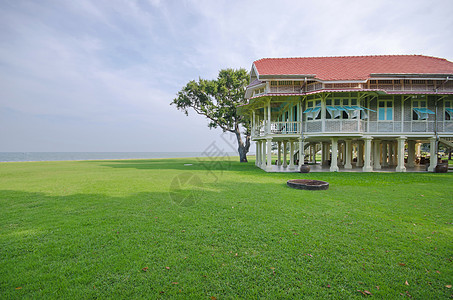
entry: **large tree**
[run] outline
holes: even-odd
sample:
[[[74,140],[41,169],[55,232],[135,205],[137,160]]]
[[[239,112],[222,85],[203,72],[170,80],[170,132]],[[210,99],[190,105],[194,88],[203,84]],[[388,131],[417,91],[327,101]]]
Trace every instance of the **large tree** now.
[[[176,105],[177,109],[183,111],[187,116],[190,107],[197,113],[206,117],[209,121],[208,128],[214,128],[220,127],[225,132],[230,132],[236,135],[238,146],[238,151],[241,162],[247,162],[247,156],[250,146],[250,124],[244,117],[237,114],[236,109],[239,105],[246,103],[245,97],[245,89],[249,82],[249,73],[244,69],[225,69],[219,71],[218,79],[212,80],[199,79],[198,81],[192,80],[178,92],[178,97],[173,100],[172,105]]]

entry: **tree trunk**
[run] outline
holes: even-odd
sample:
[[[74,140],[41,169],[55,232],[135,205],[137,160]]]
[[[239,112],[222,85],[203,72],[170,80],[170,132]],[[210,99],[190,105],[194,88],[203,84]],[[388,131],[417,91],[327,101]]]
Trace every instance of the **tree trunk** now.
[[[240,159],[240,162],[248,162],[247,157],[247,153],[249,152],[250,144],[250,135],[246,135],[245,140],[246,138],[246,142],[245,143],[243,142],[240,130],[239,125],[236,125],[234,134],[235,133],[238,143],[238,151]]]
[[[240,162],[248,162],[247,157],[247,153],[244,146],[239,146],[238,149],[240,160]]]

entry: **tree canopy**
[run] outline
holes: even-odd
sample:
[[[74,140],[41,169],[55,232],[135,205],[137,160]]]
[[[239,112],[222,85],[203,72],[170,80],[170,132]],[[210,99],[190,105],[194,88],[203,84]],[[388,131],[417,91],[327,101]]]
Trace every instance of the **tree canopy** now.
[[[200,79],[197,81],[193,80],[189,82],[178,92],[178,96],[173,100],[172,105],[176,105],[177,109],[183,111],[187,116],[190,109],[192,109],[197,113],[204,116],[209,120],[208,124],[209,128],[220,128],[226,132],[230,132],[235,134],[238,142],[238,150],[241,162],[247,162],[246,154],[248,153],[250,145],[250,124],[241,116],[237,114],[236,109],[239,105],[246,103],[245,97],[245,90],[249,82],[249,73],[244,69],[224,69],[219,71],[217,79],[212,80]],[[242,136],[244,134],[245,142]],[[241,128],[243,131],[241,135]]]

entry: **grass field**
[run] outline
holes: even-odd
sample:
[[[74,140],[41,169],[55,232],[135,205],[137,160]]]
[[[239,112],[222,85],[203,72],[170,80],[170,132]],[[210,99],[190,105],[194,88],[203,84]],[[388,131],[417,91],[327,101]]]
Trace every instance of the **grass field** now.
[[[368,297],[387,299],[410,297],[417,299],[445,299],[453,296],[453,174],[415,173],[348,173],[270,174],[254,167],[254,161],[242,165],[235,160],[205,161],[182,159],[66,162],[0,163],[0,298],[177,298],[183,299],[276,298],[350,299]],[[297,178],[321,179],[331,183],[328,191],[300,191],[286,187],[286,180]]]

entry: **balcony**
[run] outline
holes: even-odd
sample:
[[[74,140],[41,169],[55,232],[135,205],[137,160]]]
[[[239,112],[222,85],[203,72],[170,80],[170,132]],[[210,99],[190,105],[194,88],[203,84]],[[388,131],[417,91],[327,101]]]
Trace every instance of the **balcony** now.
[[[265,121],[254,127],[252,137],[262,137],[269,134],[274,135],[300,135],[303,128],[304,133],[380,133],[412,133],[435,132],[435,121],[374,121],[351,119],[343,120],[333,119],[320,120],[311,120],[302,122],[271,122],[269,130]],[[453,121],[437,121],[437,132],[442,133],[453,133]]]
[[[268,122],[262,121],[253,128],[252,132],[254,137],[264,136],[268,134],[268,133],[276,135],[282,134],[283,135],[296,135],[301,133],[301,122],[294,121],[282,122],[270,122],[270,128],[266,126]]]
[[[301,122],[296,122],[292,121],[294,122],[271,122],[271,133],[274,134],[300,134]]]

